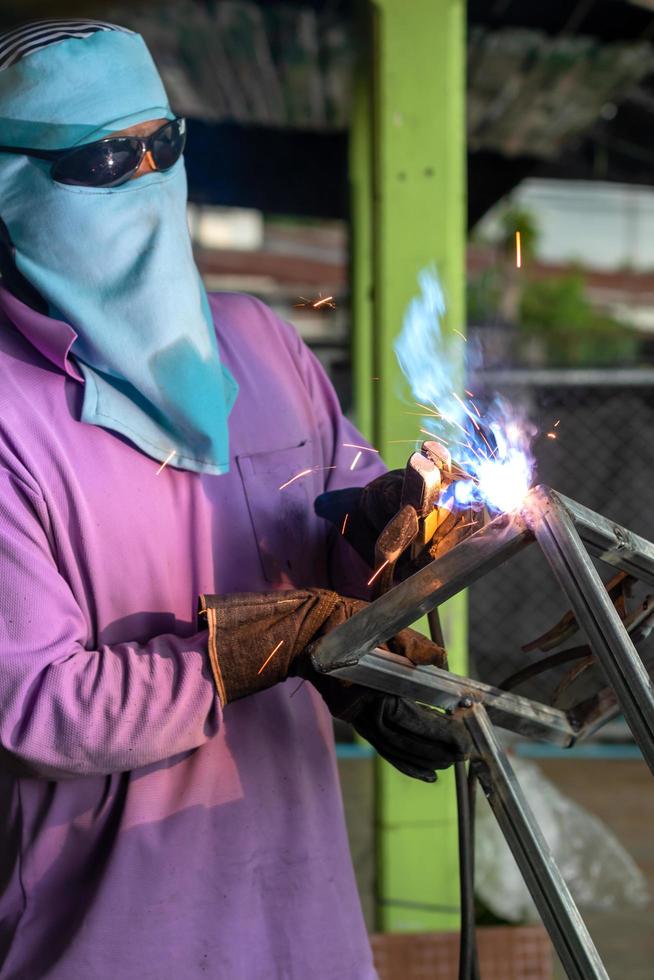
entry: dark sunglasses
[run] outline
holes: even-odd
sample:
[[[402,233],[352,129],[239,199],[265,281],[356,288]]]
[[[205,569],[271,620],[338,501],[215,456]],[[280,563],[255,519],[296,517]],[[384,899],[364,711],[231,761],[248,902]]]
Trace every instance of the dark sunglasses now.
[[[147,137],[129,136],[112,136],[71,149],[46,151],[20,147],[0,146],[0,152],[19,154],[52,161],[51,175],[54,181],[64,184],[103,188],[114,187],[127,181],[136,173],[148,152],[156,169],[162,171],[170,169],[182,155],[186,139],[186,120],[180,117],[168,122]]]

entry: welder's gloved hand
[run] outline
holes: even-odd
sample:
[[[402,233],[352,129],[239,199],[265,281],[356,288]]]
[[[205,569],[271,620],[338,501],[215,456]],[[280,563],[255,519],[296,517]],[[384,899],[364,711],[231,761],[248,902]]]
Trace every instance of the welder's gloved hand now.
[[[371,568],[375,565],[375,544],[381,532],[393,516],[400,510],[404,475],[404,470],[396,469],[383,474],[364,487],[353,487],[324,493],[317,497],[314,503],[315,513],[341,529],[345,521],[344,537]]]
[[[220,700],[223,705],[270,687],[289,676],[300,676],[310,681],[320,692],[333,715],[348,720],[362,736],[369,740],[381,755],[406,774],[429,781],[435,780],[434,770],[444,768],[462,756],[462,747],[452,740],[449,722],[440,714],[390,695],[385,695],[318,673],[311,663],[310,644],[367,605],[363,601],[343,597],[329,590],[310,589],[285,592],[232,594],[225,596],[201,595],[199,606],[200,622],[205,616],[209,634],[209,659]],[[406,629],[387,643],[389,649],[416,664],[444,665],[445,655],[442,649],[415,631]]]
[[[384,694],[356,684],[345,684],[330,676],[313,671],[308,677],[322,695],[333,715],[346,721],[375,748],[379,755],[404,774],[428,782],[436,782],[436,770],[442,770],[465,757],[467,740],[445,715],[433,709],[419,705],[395,695]]]
[[[379,536],[391,519],[395,517],[401,509],[403,483],[405,470],[397,469],[383,474],[363,488],[354,487],[324,493],[315,499],[314,508],[317,515],[328,520],[339,528],[346,539],[371,568],[376,568],[375,545]],[[395,579],[400,581],[412,574],[432,559],[440,556],[471,534],[480,517],[471,508],[458,506],[453,512],[446,516],[431,540],[415,555],[408,548],[398,560],[394,575]]]

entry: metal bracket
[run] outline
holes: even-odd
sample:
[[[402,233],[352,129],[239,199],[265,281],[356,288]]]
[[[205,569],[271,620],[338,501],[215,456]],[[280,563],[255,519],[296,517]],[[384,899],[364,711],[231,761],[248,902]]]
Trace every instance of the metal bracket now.
[[[312,657],[317,670],[373,688],[452,711],[451,724],[465,726],[472,742],[471,763],[475,767],[501,829],[511,849],[568,976],[577,980],[609,980],[605,969],[518,784],[510,764],[493,730],[493,724],[533,738],[568,746],[590,734],[615,715],[618,704],[648,765],[654,774],[654,693],[650,677],[592,562],[590,554],[654,586],[654,544],[548,488],[536,487],[528,494],[519,512],[503,515],[402,582],[318,642]],[[606,695],[565,711],[432,667],[414,667],[401,658],[379,649],[379,645],[534,542],[540,547],[571,605],[607,680]]]

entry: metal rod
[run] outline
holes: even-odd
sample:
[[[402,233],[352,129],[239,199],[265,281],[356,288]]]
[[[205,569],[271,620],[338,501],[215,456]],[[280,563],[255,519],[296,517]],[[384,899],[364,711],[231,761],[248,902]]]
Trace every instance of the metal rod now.
[[[522,517],[516,514],[509,517],[503,515],[466,539],[454,548],[387,592],[316,643],[313,655],[314,664],[318,670],[329,671],[336,667],[356,663],[360,656],[384,642],[509,558],[534,540]]]
[[[570,746],[576,739],[576,730],[570,722],[565,712],[509,692],[505,692],[479,681],[456,675],[442,669],[430,666],[414,666],[404,658],[383,650],[376,650],[362,656],[357,663],[330,671],[330,675],[426,704],[451,709],[456,708],[464,697],[483,703],[494,723],[529,738],[540,739],[565,747]]]
[[[553,491],[549,491],[551,498],[560,502],[571,516],[577,528],[579,535],[590,552],[597,557],[624,571],[649,585],[654,585],[654,544],[570,499]],[[538,492],[543,492],[543,488],[537,488]]]
[[[523,512],[531,524],[539,544],[571,604],[580,626],[585,630],[592,651],[598,659],[619,702],[633,734],[650,768],[654,773],[654,694],[648,674],[601,580],[563,503],[553,492],[539,488],[530,494],[527,506]]]
[[[466,762],[457,760],[454,764],[454,771],[457,805],[457,814],[460,892],[461,917],[459,955],[459,980],[476,980],[478,976],[478,955],[476,941],[474,887],[474,863],[472,842],[474,814],[471,809]]]
[[[469,708],[461,708],[460,715],[471,737],[477,757],[474,766],[490,805],[527,885],[568,977],[572,980],[610,980],[590,936],[518,783],[514,772],[494,732],[484,705],[476,704]]]

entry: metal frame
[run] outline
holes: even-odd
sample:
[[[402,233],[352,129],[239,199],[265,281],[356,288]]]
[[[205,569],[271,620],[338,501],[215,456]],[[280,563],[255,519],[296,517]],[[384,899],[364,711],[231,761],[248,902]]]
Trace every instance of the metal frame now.
[[[389,591],[318,642],[313,657],[316,669],[378,690],[449,710],[452,724],[465,727],[469,736],[471,761],[569,978],[576,980],[608,980],[608,976],[492,726],[496,725],[532,738],[569,746],[590,734],[621,709],[647,763],[654,774],[654,693],[649,675],[590,558],[590,554],[654,586],[654,544],[548,488],[536,487],[528,494],[519,512],[503,515]],[[537,542],[568,599],[609,686],[590,703],[563,711],[437,668],[412,665],[378,646],[527,546]]]

